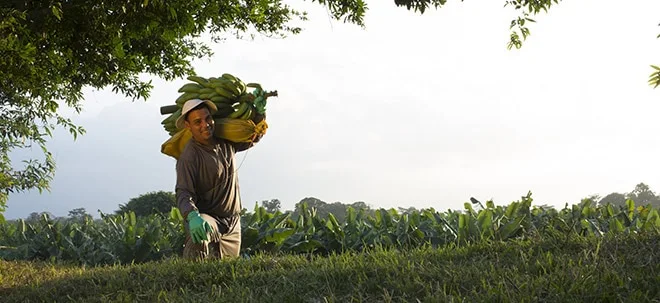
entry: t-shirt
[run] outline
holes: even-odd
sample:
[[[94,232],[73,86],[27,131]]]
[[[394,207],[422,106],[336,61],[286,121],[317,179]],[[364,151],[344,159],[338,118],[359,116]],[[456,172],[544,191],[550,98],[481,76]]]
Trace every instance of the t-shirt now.
[[[178,207],[185,219],[189,212],[194,210],[211,215],[217,220],[221,218],[240,214],[242,207],[239,189],[238,177],[234,159],[235,153],[250,148],[252,143],[234,143],[217,137],[217,143],[211,146],[204,145],[192,139],[187,143],[177,161],[176,166],[177,179],[175,189]]]

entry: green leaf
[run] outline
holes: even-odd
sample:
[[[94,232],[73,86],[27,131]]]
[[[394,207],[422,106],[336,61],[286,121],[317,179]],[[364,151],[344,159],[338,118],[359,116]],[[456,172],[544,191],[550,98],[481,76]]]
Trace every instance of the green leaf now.
[[[247,227],[242,230],[242,245],[245,247],[251,247],[258,243],[259,237],[259,232],[256,228],[252,227]]]
[[[611,233],[619,233],[623,231],[624,230],[624,226],[623,225],[618,218],[614,217],[611,217],[609,221],[609,228]]]
[[[462,230],[467,228],[467,215],[463,214],[460,214],[458,218],[459,219],[458,224],[459,232]]]
[[[608,204],[606,208],[607,209],[607,213],[609,217],[613,217],[614,215],[614,210],[611,204]]]
[[[522,222],[524,218],[522,215],[521,217],[514,219],[502,226],[501,227],[498,231],[499,237],[500,239],[505,240],[510,238],[516,235],[516,234],[521,228],[521,222]]]
[[[477,219],[481,230],[481,236],[490,236],[492,233],[493,216],[493,212],[489,209],[485,210],[482,210],[479,214]]]
[[[51,10],[54,16],[59,20],[63,19],[62,18],[62,12],[61,7],[59,7],[55,5],[53,5],[52,7],[51,5]]]
[[[290,247],[292,251],[299,252],[311,252],[316,249],[319,248],[324,248],[323,244],[320,241],[313,239],[309,240],[304,240],[297,243],[296,243]]]
[[[630,215],[630,219],[632,220],[632,213],[634,212],[635,208],[635,204],[633,200],[629,199],[627,199],[625,203],[626,203],[627,211],[628,211]]]
[[[130,217],[129,226],[133,227],[134,226],[137,224],[136,216],[134,212],[131,211],[129,214]]]
[[[265,238],[266,241],[269,242],[281,243],[283,242],[296,231],[291,228],[277,228],[272,230],[271,230]]]

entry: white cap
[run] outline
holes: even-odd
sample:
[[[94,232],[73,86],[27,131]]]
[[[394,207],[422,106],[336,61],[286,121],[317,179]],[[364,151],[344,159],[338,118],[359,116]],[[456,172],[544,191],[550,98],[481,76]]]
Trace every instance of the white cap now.
[[[182,108],[182,111],[180,117],[178,117],[175,124],[178,129],[183,129],[185,125],[184,122],[185,117],[188,112],[200,104],[205,103],[209,107],[211,115],[217,111],[216,105],[212,101],[208,100],[192,99],[185,102]]]

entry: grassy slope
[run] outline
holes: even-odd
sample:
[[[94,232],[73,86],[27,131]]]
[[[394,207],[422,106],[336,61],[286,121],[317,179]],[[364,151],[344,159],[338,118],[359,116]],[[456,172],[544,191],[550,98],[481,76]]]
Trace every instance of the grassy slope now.
[[[660,235],[622,236],[605,239],[554,239],[473,245],[469,247],[402,251],[382,251],[360,254],[345,254],[325,257],[284,256],[276,258],[261,256],[248,260],[196,263],[176,259],[139,265],[90,268],[42,263],[0,261],[0,296],[3,302],[65,301],[104,302],[112,301],[227,302],[361,302],[418,301],[425,302],[537,302],[660,302]]]

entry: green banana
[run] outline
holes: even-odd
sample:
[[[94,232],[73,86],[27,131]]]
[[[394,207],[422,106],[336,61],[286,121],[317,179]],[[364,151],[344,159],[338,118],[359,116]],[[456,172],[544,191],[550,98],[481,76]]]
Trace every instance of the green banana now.
[[[237,79],[236,77],[229,73],[223,73],[221,76],[221,77],[232,81],[236,81]]]
[[[205,88],[201,85],[196,83],[188,83],[184,85],[177,91],[182,93],[185,92],[198,92],[203,88]]]
[[[223,109],[232,109],[232,112],[234,108],[231,104],[225,103],[214,103],[218,111],[222,110]]]
[[[243,102],[241,103],[239,103],[238,106],[235,107],[236,110],[232,113],[227,116],[230,118],[238,118],[244,114],[247,110],[249,107],[249,103]]]
[[[235,100],[230,99],[226,97],[219,95],[216,93],[215,95],[209,98],[211,101],[217,104],[220,103],[227,104],[231,105],[231,104],[235,103]]]
[[[195,82],[201,85],[203,85],[209,81],[206,78],[198,76],[194,76],[194,75],[192,76],[188,76],[187,79],[191,81]]]
[[[221,86],[215,88],[216,93],[220,96],[227,98],[231,100],[235,99],[237,97],[233,92],[229,91],[225,88]]]
[[[230,114],[234,112],[234,109],[231,107],[224,107],[222,108],[218,108],[218,111],[213,114],[212,116],[215,118],[225,118]]]
[[[236,97],[240,96],[241,94],[240,90],[234,82],[230,81],[224,81],[221,86],[221,88],[223,88],[228,91],[229,91]]]
[[[203,88],[199,90],[199,93],[202,94],[211,94],[215,92],[216,91],[212,88]]]
[[[209,82],[209,84],[212,88],[221,87],[223,86],[223,82],[221,81],[211,81],[213,82]]]
[[[252,106],[248,104],[248,107],[244,114],[239,117],[239,119],[247,120],[248,119],[252,116],[253,110],[252,111]]]
[[[247,93],[249,94],[243,94],[239,96],[238,101],[241,102],[247,102],[252,103],[254,101],[255,97],[254,95]]]
[[[236,84],[240,92],[240,94],[242,94],[246,93],[247,87],[245,83],[239,78],[237,76],[236,80],[237,78]]]
[[[232,92],[234,95],[239,96],[241,93],[240,85],[237,80],[233,80],[226,78],[221,77],[214,81],[216,85],[216,87],[219,86],[224,88]]]
[[[175,125],[171,124],[169,124],[164,126],[164,129],[169,132],[174,131],[176,131],[177,130]]]
[[[262,86],[258,83],[248,83],[247,82],[246,87],[257,88],[262,89]]]
[[[240,78],[231,76],[234,78],[224,78],[223,76],[223,79],[227,79],[227,82],[231,83],[231,85],[236,91],[237,95],[241,95],[241,94],[245,93],[247,88],[246,85]]]
[[[198,93],[190,92],[186,92],[188,93],[184,93],[177,98],[175,102],[177,105],[181,105],[182,106],[187,100],[198,98],[200,94]]]

